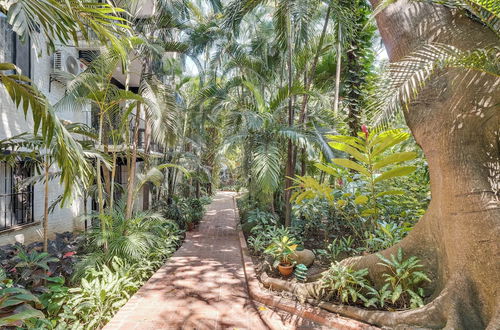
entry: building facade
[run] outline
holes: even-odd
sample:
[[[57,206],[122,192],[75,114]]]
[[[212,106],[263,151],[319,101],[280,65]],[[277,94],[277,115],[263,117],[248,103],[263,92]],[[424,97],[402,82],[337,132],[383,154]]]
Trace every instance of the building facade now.
[[[99,47],[81,45],[77,47],[59,46],[52,55],[43,50],[36,49],[35,45],[28,40],[23,41],[12,31],[5,16],[0,16],[0,63],[13,63],[21,69],[23,75],[28,76],[53,105],[65,94],[66,84],[54,78],[54,70],[66,70],[73,74],[85,69],[92,56],[99,52]],[[25,244],[42,240],[42,225],[44,205],[44,183],[37,183],[31,186],[20,188],[18,183],[35,174],[21,158],[14,164],[0,162],[0,246],[17,242]],[[56,233],[68,231],[72,232],[84,230],[85,222],[82,216],[84,209],[91,210],[96,208],[96,203],[89,199],[85,201],[80,198],[61,208],[57,206],[49,216],[49,239]],[[0,84],[0,141],[20,134],[33,132],[33,121],[29,114],[25,119],[23,111],[14,104],[4,87]],[[60,119],[75,123],[84,123],[92,127],[95,123],[92,106],[89,104],[78,111],[56,113]],[[49,203],[55,202],[64,191],[57,178],[49,183]],[[117,165],[117,182],[125,185],[127,176],[127,166],[122,162]],[[138,67],[131,79],[130,88],[138,87],[140,78],[140,63],[134,63]],[[114,81],[120,88],[126,77],[117,69]],[[141,193],[135,204],[137,208],[150,205],[150,195],[146,203]],[[140,131],[145,131],[144,120],[141,120]],[[50,171],[58,171],[54,166]],[[137,167],[141,167],[140,160]]]

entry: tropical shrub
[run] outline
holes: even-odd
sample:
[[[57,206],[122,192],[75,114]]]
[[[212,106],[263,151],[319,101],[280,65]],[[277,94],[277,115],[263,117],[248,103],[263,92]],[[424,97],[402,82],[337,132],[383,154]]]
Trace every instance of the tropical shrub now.
[[[186,198],[175,196],[170,198],[165,202],[158,202],[155,208],[158,212],[162,214],[165,219],[173,220],[182,228],[186,229],[188,223],[199,223],[203,217],[205,210],[204,206],[210,204],[210,197],[194,198]]]
[[[86,254],[80,258],[75,274],[76,278],[81,277],[87,268],[91,268],[100,265],[109,264],[113,258],[117,257],[132,262],[138,262],[145,259],[154,249],[165,249],[174,246],[178,243],[179,237],[178,226],[173,222],[166,219],[159,213],[151,211],[142,211],[133,213],[132,218],[128,219],[125,216],[125,209],[123,204],[118,203],[113,211],[100,218],[102,222],[106,223],[104,231],[102,226],[91,228],[85,235],[86,239],[86,243],[83,249]]]
[[[392,246],[404,238],[408,232],[412,229],[412,225],[406,222],[401,224],[393,223],[380,222],[375,225],[375,229],[371,232],[365,231],[364,235],[365,237],[365,246],[366,250],[370,252],[374,252],[382,250],[388,248]]]
[[[345,158],[336,158],[332,159],[332,163],[349,169],[357,172],[366,184],[365,194],[357,197],[357,204],[366,204],[368,207],[363,210],[362,215],[372,218],[376,218],[380,212],[380,207],[377,200],[383,196],[404,194],[404,191],[398,190],[387,190],[383,188],[383,183],[393,178],[408,175],[416,170],[416,166],[406,165],[402,166],[400,164],[414,159],[417,155],[414,151],[390,152],[393,147],[408,139],[411,135],[399,129],[395,129],[379,132],[369,132],[365,125],[362,132],[360,132],[357,137],[338,135],[331,135],[327,137],[332,140],[329,144],[332,148],[342,151],[348,154],[353,160]],[[319,164],[318,167],[328,173],[332,173],[331,167]]]
[[[105,323],[109,321],[117,310],[126,303],[132,294],[135,293],[142,283],[141,281],[133,277],[135,265],[127,262],[117,257],[113,257],[109,267],[105,265],[98,266],[87,270],[78,287],[68,289],[71,295],[64,306],[64,311],[60,314],[59,327],[87,329],[93,329],[102,327]]]
[[[264,252],[266,248],[274,242],[281,239],[283,237],[289,237],[295,241],[300,242],[296,235],[292,232],[290,228],[286,228],[282,226],[255,226],[251,231],[248,239],[248,243],[253,252],[260,254]]]
[[[18,253],[13,259],[16,263],[11,272],[14,276],[15,283],[27,288],[34,288],[42,285],[44,280],[48,279],[49,267],[49,263],[59,261],[58,259],[50,256],[45,252],[40,252],[33,250],[28,252],[21,246],[17,246]]]
[[[424,290],[422,287],[423,282],[430,282],[429,277],[422,270],[423,267],[417,257],[413,256],[405,259],[403,255],[403,251],[400,247],[396,255],[391,255],[390,259],[378,254],[378,257],[383,261],[379,264],[387,268],[389,270],[382,275],[387,283],[381,290],[386,291],[390,290],[390,302],[400,308],[415,308],[423,306]]]
[[[37,319],[42,319],[46,316],[39,310],[42,306],[40,300],[28,290],[17,287],[0,287],[0,327],[25,325],[29,327],[35,323]]]
[[[321,286],[323,293],[322,299],[329,301],[332,300],[347,304],[354,303],[367,303],[369,299],[365,296],[370,284],[366,277],[368,274],[368,269],[354,270],[349,267],[336,262],[334,262],[323,276],[321,279]]]
[[[296,228],[305,236],[310,236],[320,230],[327,230],[324,220],[325,220],[329,217],[331,205],[323,199],[315,198],[313,199],[305,199],[300,202],[302,203],[294,203],[292,207],[292,226]]]
[[[354,238],[351,236],[346,236],[348,237],[335,238],[332,242],[327,245],[326,249],[316,250],[320,256],[326,257],[329,262],[334,262],[338,260],[342,256],[349,256],[358,254],[363,250],[354,247]]]
[[[283,236],[281,237],[275,237],[271,243],[264,251],[264,253],[273,257],[274,259],[274,267],[276,267],[280,264],[290,264],[290,256],[294,253],[298,246],[297,242],[294,239],[287,236]]]

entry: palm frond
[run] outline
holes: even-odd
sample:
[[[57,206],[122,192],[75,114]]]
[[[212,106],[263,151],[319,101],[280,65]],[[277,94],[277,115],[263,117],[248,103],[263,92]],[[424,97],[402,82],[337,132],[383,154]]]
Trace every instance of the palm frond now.
[[[452,46],[438,43],[432,43],[424,46],[420,49],[409,56],[398,62],[391,63],[384,74],[381,85],[380,85],[370,106],[371,110],[377,111],[376,122],[386,121],[392,118],[400,109],[404,108],[417,97],[431,77],[439,70],[450,68],[456,68],[479,71],[496,76],[500,76],[500,47],[493,47],[486,49],[478,49],[470,51],[464,51]]]

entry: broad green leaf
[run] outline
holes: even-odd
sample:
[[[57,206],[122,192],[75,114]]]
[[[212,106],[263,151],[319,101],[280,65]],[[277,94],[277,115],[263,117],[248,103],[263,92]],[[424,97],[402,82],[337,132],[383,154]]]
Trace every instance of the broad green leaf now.
[[[31,318],[45,318],[44,314],[40,311],[36,309],[29,305],[23,305],[15,309],[14,314],[13,314],[6,317],[0,318],[0,327],[12,325],[19,321],[22,321]]]
[[[412,160],[412,159],[416,158],[417,154],[414,152],[398,152],[400,153],[395,153],[388,156],[375,163],[374,164],[372,169],[377,170],[389,165],[394,164],[400,163],[406,161]]]
[[[359,195],[361,196],[356,197],[354,201],[355,203],[359,205],[366,204],[368,201],[368,197],[363,195]]]
[[[371,209],[366,209],[361,212],[361,216],[365,217],[368,216],[372,215],[377,213],[376,209],[370,208]]]
[[[395,168],[383,173],[374,180],[375,183],[387,180],[395,177],[408,175],[416,170],[416,166],[405,166],[401,167]]]
[[[374,157],[380,154],[385,151],[389,148],[395,145],[404,141],[409,138],[410,134],[407,133],[400,130],[392,130],[381,133],[374,139],[372,144],[369,146],[373,149],[371,155]]]
[[[398,285],[393,292],[392,295],[391,299],[392,303],[394,303],[398,300],[401,295],[402,291],[402,289],[401,285]]]
[[[320,170],[328,174],[333,176],[337,176],[338,174],[337,169],[330,165],[326,165],[321,163],[317,163],[313,165]]]
[[[405,191],[401,190],[393,190],[389,191],[384,191],[377,194],[376,197],[380,197],[388,195],[401,195],[405,194]]]
[[[329,142],[328,144],[333,148],[347,153],[353,157],[357,160],[364,163],[368,163],[368,158],[360,152],[355,148],[343,143],[335,142]]]
[[[361,139],[356,137],[339,135],[326,135],[326,138],[335,141],[350,145],[352,147],[356,148],[361,152],[366,152],[365,142]]]
[[[332,159],[332,162],[336,164],[356,171],[367,176],[371,175],[367,168],[366,168],[359,164],[347,159],[339,158],[334,158],[336,159]]]

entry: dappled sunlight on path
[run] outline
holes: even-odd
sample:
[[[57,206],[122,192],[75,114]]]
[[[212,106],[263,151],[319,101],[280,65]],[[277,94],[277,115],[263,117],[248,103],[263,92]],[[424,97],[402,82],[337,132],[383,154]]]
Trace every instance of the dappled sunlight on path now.
[[[287,320],[279,313],[274,313],[271,309],[259,308],[266,311],[263,317],[248,296],[247,292],[236,223],[232,192],[218,192],[199,227],[188,234],[183,245],[164,266],[157,271],[148,282],[144,285],[114,317],[104,329],[264,329],[294,329],[296,324],[302,324],[302,320],[292,317]]]

